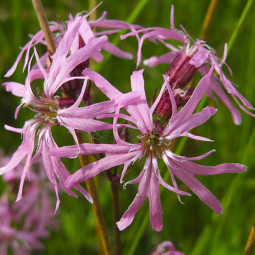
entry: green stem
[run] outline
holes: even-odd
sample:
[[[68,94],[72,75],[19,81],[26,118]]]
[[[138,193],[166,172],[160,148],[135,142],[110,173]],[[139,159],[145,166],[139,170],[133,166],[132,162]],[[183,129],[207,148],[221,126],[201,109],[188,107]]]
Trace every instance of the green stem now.
[[[101,242],[104,252],[105,255],[109,255],[112,254],[111,251],[110,243],[108,237],[104,220],[102,210],[100,205],[97,191],[95,183],[94,178],[92,178],[85,181],[87,186],[87,188],[93,200],[92,206],[96,217],[97,223],[97,228],[100,242]],[[80,162],[82,167],[86,166],[89,163],[93,162],[95,160],[92,158],[87,158],[86,155],[79,155]],[[76,132],[79,144],[81,144],[84,142],[82,136],[81,132]]]
[[[228,53],[232,47],[233,44],[239,31],[239,30],[243,23],[251,6],[253,2],[253,0],[248,0],[248,1],[241,15],[240,19],[239,19],[236,27],[233,33],[232,34],[228,44]]]

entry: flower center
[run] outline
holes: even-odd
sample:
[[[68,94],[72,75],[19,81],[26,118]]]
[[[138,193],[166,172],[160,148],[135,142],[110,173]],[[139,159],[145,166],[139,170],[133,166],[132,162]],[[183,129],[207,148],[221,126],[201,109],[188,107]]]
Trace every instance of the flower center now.
[[[152,134],[147,134],[143,136],[138,136],[139,140],[142,142],[144,150],[146,153],[151,154],[155,156],[161,156],[163,151],[167,149],[171,146],[172,142],[172,140],[166,140],[164,137],[157,133],[150,133]]]
[[[35,116],[36,119],[41,122],[45,122],[52,125],[58,125],[57,114],[57,112],[59,108],[59,104],[57,98],[52,99],[48,99],[43,97],[40,97],[40,99],[33,100],[29,105],[31,110],[37,113]]]

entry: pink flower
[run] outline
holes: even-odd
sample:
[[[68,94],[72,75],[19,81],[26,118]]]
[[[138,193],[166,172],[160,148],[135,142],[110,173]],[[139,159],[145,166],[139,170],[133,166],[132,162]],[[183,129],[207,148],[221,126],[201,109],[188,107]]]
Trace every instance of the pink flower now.
[[[158,245],[156,249],[151,255],[184,255],[184,253],[177,251],[175,249],[173,245],[170,241],[165,241]]]
[[[83,144],[79,147],[75,146],[68,146],[53,150],[50,154],[59,157],[74,157],[80,154],[86,154],[105,153],[105,157],[82,168],[68,178],[65,184],[68,190],[83,181],[97,175],[101,172],[119,165],[124,165],[121,176],[121,183],[130,164],[140,159],[144,158],[145,162],[141,172],[136,178],[126,183],[133,184],[139,182],[138,192],[134,200],[124,214],[121,219],[117,224],[121,231],[131,224],[135,215],[146,199],[148,198],[150,206],[150,218],[153,229],[159,232],[162,228],[162,212],[160,198],[160,184],[166,188],[176,193],[179,199],[179,195],[189,195],[187,192],[180,191],[175,180],[175,176],[179,179],[187,186],[205,203],[218,214],[222,213],[222,207],[216,197],[204,186],[195,178],[195,175],[210,175],[226,173],[241,172],[246,170],[246,166],[238,164],[230,163],[213,166],[202,166],[191,162],[205,158],[215,150],[213,150],[201,156],[189,158],[182,156],[176,154],[170,150],[171,143],[175,138],[186,136],[193,139],[205,141],[211,141],[209,139],[191,134],[188,131],[202,124],[208,120],[210,116],[216,113],[216,109],[209,107],[204,108],[201,112],[193,114],[193,113],[199,102],[208,89],[211,75],[213,68],[200,81],[189,100],[181,110],[177,113],[177,108],[172,91],[166,79],[157,98],[151,107],[147,104],[144,88],[143,70],[132,73],[131,82],[132,92],[140,92],[142,100],[136,104],[126,106],[125,108],[129,115],[119,113],[120,107],[118,107],[115,114],[107,115],[114,117],[113,124],[113,130],[115,139],[117,144]],[[172,104],[172,115],[166,127],[159,131],[155,126],[153,119],[153,113],[165,89],[169,92]],[[130,122],[127,126],[139,130],[138,143],[132,144],[122,140],[119,136],[117,129],[117,123],[118,117]],[[102,86],[110,86],[109,82],[92,70],[86,69],[84,74],[99,87]],[[172,180],[173,188],[162,179],[158,165],[159,159],[163,160],[169,171]],[[111,98],[115,95],[122,95],[114,86],[106,95]]]
[[[174,8],[172,4],[171,13],[171,30],[157,27],[148,28],[130,32],[122,37],[123,39],[134,35],[138,38],[139,42],[137,57],[137,67],[140,63],[141,59],[141,51],[144,40],[148,39],[154,43],[158,41],[164,44],[170,52],[167,53],[159,57],[154,56],[144,61],[144,64],[150,67],[153,67],[162,63],[171,64],[166,73],[168,81],[172,87],[182,87],[188,84],[188,83],[192,78],[197,70],[204,76],[208,74],[211,65],[219,76],[217,76],[211,72],[210,81],[210,85],[208,89],[207,94],[214,99],[213,92],[220,98],[230,111],[235,124],[241,124],[241,117],[240,113],[233,105],[226,93],[230,94],[236,102],[240,108],[250,115],[254,117],[255,115],[248,111],[246,108],[253,110],[253,106],[240,94],[231,82],[226,76],[222,70],[222,66],[226,65],[231,75],[232,75],[231,71],[225,62],[227,55],[227,44],[225,44],[224,52],[224,56],[222,60],[214,55],[213,49],[202,40],[198,40],[194,41],[182,26],[183,31],[177,31],[174,25]],[[183,47],[179,49],[168,43],[164,39],[172,39],[177,40],[183,43]],[[218,83],[221,82],[225,90],[225,92]],[[140,39],[138,36],[139,33],[143,33]]]
[[[99,4],[95,9],[83,16],[81,14],[77,14],[75,17],[69,16],[69,20],[62,24],[55,22],[49,22],[51,32],[55,34],[54,35],[55,43],[57,47],[66,33],[72,29],[73,23],[75,23],[79,20],[80,25],[76,33],[73,33],[72,38],[69,49],[72,54],[88,43],[92,40],[103,35],[109,35],[114,33],[118,33],[122,29],[126,29],[133,30],[137,28],[141,28],[141,26],[135,25],[131,25],[125,22],[117,20],[106,20],[106,11],[98,20],[92,21],[87,21],[87,17],[101,4]],[[28,65],[29,59],[30,49],[35,46],[39,44],[46,45],[43,32],[39,30],[32,38],[22,49],[15,62],[11,69],[6,73],[5,77],[10,77],[14,72],[24,53],[25,55],[25,59],[23,67],[23,72]],[[109,41],[105,40],[101,47],[103,50],[107,51],[116,56],[122,58],[132,59],[133,58],[131,54],[123,51]],[[103,55],[98,51],[93,53],[91,56],[97,63],[103,60]],[[40,59],[42,64],[45,66],[50,55],[47,51]],[[94,33],[92,30],[94,28],[98,28],[107,29],[102,31]],[[33,69],[39,68],[36,64]]]
[[[64,182],[70,174],[61,161],[55,157],[49,156],[49,151],[58,147],[57,146],[52,136],[51,129],[54,126],[64,125],[73,136],[76,142],[78,142],[75,132],[76,129],[88,132],[93,132],[106,129],[111,129],[112,125],[93,119],[96,117],[116,110],[117,105],[121,102],[123,105],[127,101],[128,103],[138,99],[135,95],[129,93],[120,97],[115,97],[111,100],[92,105],[79,108],[86,86],[87,78],[83,76],[78,76],[72,77],[69,75],[74,68],[100,51],[102,47],[107,41],[107,37],[103,36],[91,39],[86,45],[69,55],[73,40],[79,31],[82,22],[82,18],[77,18],[70,26],[59,43],[49,69],[44,68],[35,50],[35,52],[38,68],[30,71],[31,59],[29,65],[28,75],[25,82],[25,85],[14,82],[8,82],[4,84],[6,90],[11,92],[15,95],[22,98],[21,102],[16,111],[16,117],[22,105],[29,106],[30,109],[36,113],[33,119],[26,121],[22,129],[13,128],[6,125],[5,128],[14,132],[21,133],[23,137],[23,142],[6,165],[0,168],[0,174],[6,173],[17,166],[26,157],[26,161],[21,179],[17,200],[22,199],[22,189],[25,178],[33,161],[41,154],[47,175],[55,190],[57,198],[56,211],[60,203],[58,193],[57,178],[65,191],[70,195],[74,196],[76,195],[73,191],[65,189]],[[63,108],[60,103],[62,99],[54,95],[61,86],[67,82],[78,79],[83,80],[82,88],[79,96],[76,102],[67,107]],[[43,88],[43,93],[36,97],[33,92],[31,87],[31,83],[39,79],[44,79]],[[88,192],[81,185],[75,185],[75,188],[81,192],[88,200],[93,202]],[[105,85],[102,89],[105,93],[109,88]],[[37,148],[34,154],[35,147]]]

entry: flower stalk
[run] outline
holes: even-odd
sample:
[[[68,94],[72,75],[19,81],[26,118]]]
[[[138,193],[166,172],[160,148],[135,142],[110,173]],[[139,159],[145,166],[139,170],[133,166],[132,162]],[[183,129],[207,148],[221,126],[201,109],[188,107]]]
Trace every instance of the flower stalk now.
[[[89,178],[91,179],[86,180],[86,185],[89,192],[93,200],[93,202],[92,206],[96,217],[97,223],[97,230],[100,242],[103,248],[104,252],[105,255],[109,255],[111,254],[111,250],[109,241],[103,216],[103,215],[99,201],[98,195],[95,183],[94,178]],[[92,158],[87,159],[86,155],[79,155],[79,159],[82,167],[87,166],[89,160],[90,164],[93,160]],[[84,143],[81,132],[76,132],[77,137],[80,144]]]
[[[93,200],[93,202],[92,206],[96,217],[97,223],[97,232],[100,242],[100,244],[103,248],[104,253],[103,254],[107,255],[111,255],[111,250],[109,241],[103,217],[103,215],[99,201],[96,186],[93,178],[86,180],[86,184],[89,192]],[[50,30],[47,19],[41,0],[32,0],[33,5],[37,16],[39,21],[40,26],[44,34],[46,42],[47,47],[49,51],[52,55],[55,53],[56,49],[53,36]],[[88,162],[87,157],[83,155],[82,155],[78,158],[80,159],[81,167],[84,167]],[[80,144],[84,143],[81,133],[77,132],[76,133],[77,137]],[[65,97],[68,95],[64,95]]]
[[[247,243],[246,244],[244,255],[252,255],[255,245],[255,222],[254,222],[251,229],[248,239]]]
[[[54,39],[49,27],[47,19],[41,0],[32,0],[33,5],[39,22],[41,28],[45,36],[46,44],[48,49],[51,54],[54,54],[56,47],[54,41]]]

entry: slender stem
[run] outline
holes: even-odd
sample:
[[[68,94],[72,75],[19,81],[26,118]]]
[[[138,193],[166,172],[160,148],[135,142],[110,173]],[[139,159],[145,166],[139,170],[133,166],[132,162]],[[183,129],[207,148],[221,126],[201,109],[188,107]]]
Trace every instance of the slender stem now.
[[[111,254],[111,250],[109,241],[104,221],[103,216],[98,197],[96,186],[93,178],[88,180],[87,179],[86,183],[88,190],[93,200],[93,204],[92,204],[94,212],[96,217],[97,223],[97,232],[99,236],[100,241],[103,248],[104,252],[105,255],[109,255]],[[46,16],[42,5],[41,0],[32,0],[36,14],[38,18],[41,28],[44,34],[47,46],[48,49],[51,54],[54,54],[56,50],[56,46],[55,45],[53,36],[50,30]],[[87,158],[86,156],[82,155],[78,158],[80,158],[80,162],[82,167],[86,165],[87,165],[88,162],[92,162],[94,158]],[[83,143],[83,139],[81,133],[77,132],[76,133],[79,143]]]
[[[218,2],[220,0],[211,0],[210,4],[207,10],[206,16],[205,16],[201,31],[200,36],[200,38],[204,39],[206,36],[206,34],[208,30],[210,24],[215,10]]]
[[[253,250],[255,246],[255,222],[254,222],[251,229],[248,239],[247,243],[246,244],[244,255],[252,255]]]
[[[237,25],[232,34],[228,44],[228,53],[232,47],[233,44],[239,31],[239,30],[243,23],[253,3],[253,0],[248,0],[244,9],[239,20],[238,21]]]
[[[96,4],[97,0],[89,0],[89,8],[87,9],[92,10],[94,8],[96,8],[94,7],[98,4]],[[90,15],[90,20],[95,20],[97,15],[96,14],[96,10],[94,10]]]
[[[49,27],[47,19],[41,0],[32,0],[33,5],[41,28],[44,34],[46,42],[46,44],[50,53],[50,54],[54,54],[56,49],[53,36]]]
[[[111,182],[111,186],[113,201],[113,211],[114,225],[114,229],[115,247],[116,251],[115,249],[117,255],[121,255],[122,251],[121,242],[121,237],[120,232],[116,224],[118,220],[119,222],[119,182],[112,180]]]
[[[104,254],[106,255],[110,255],[111,253],[110,243],[108,237],[104,220],[103,215],[99,201],[98,195],[95,183],[94,178],[93,178],[86,180],[86,182],[87,188],[93,200],[93,204],[92,205],[97,221],[97,228],[100,240],[104,250]],[[94,158],[88,158],[84,155],[80,155],[79,157],[82,168],[83,167],[94,160]],[[76,132],[77,137],[80,144],[84,143],[83,142],[82,134],[80,132]]]
[[[116,223],[118,222],[120,218],[119,215],[119,177],[116,175],[117,169],[116,167],[113,174],[110,169],[104,172],[111,183],[111,187],[113,208],[113,225],[114,231],[115,247],[115,251],[116,255],[121,255],[122,251],[121,242],[121,237],[120,232],[118,228]],[[93,139],[92,137],[94,143],[98,144],[98,141],[95,136],[96,135],[92,135]],[[105,156],[102,154],[100,154],[100,157],[102,158]]]

